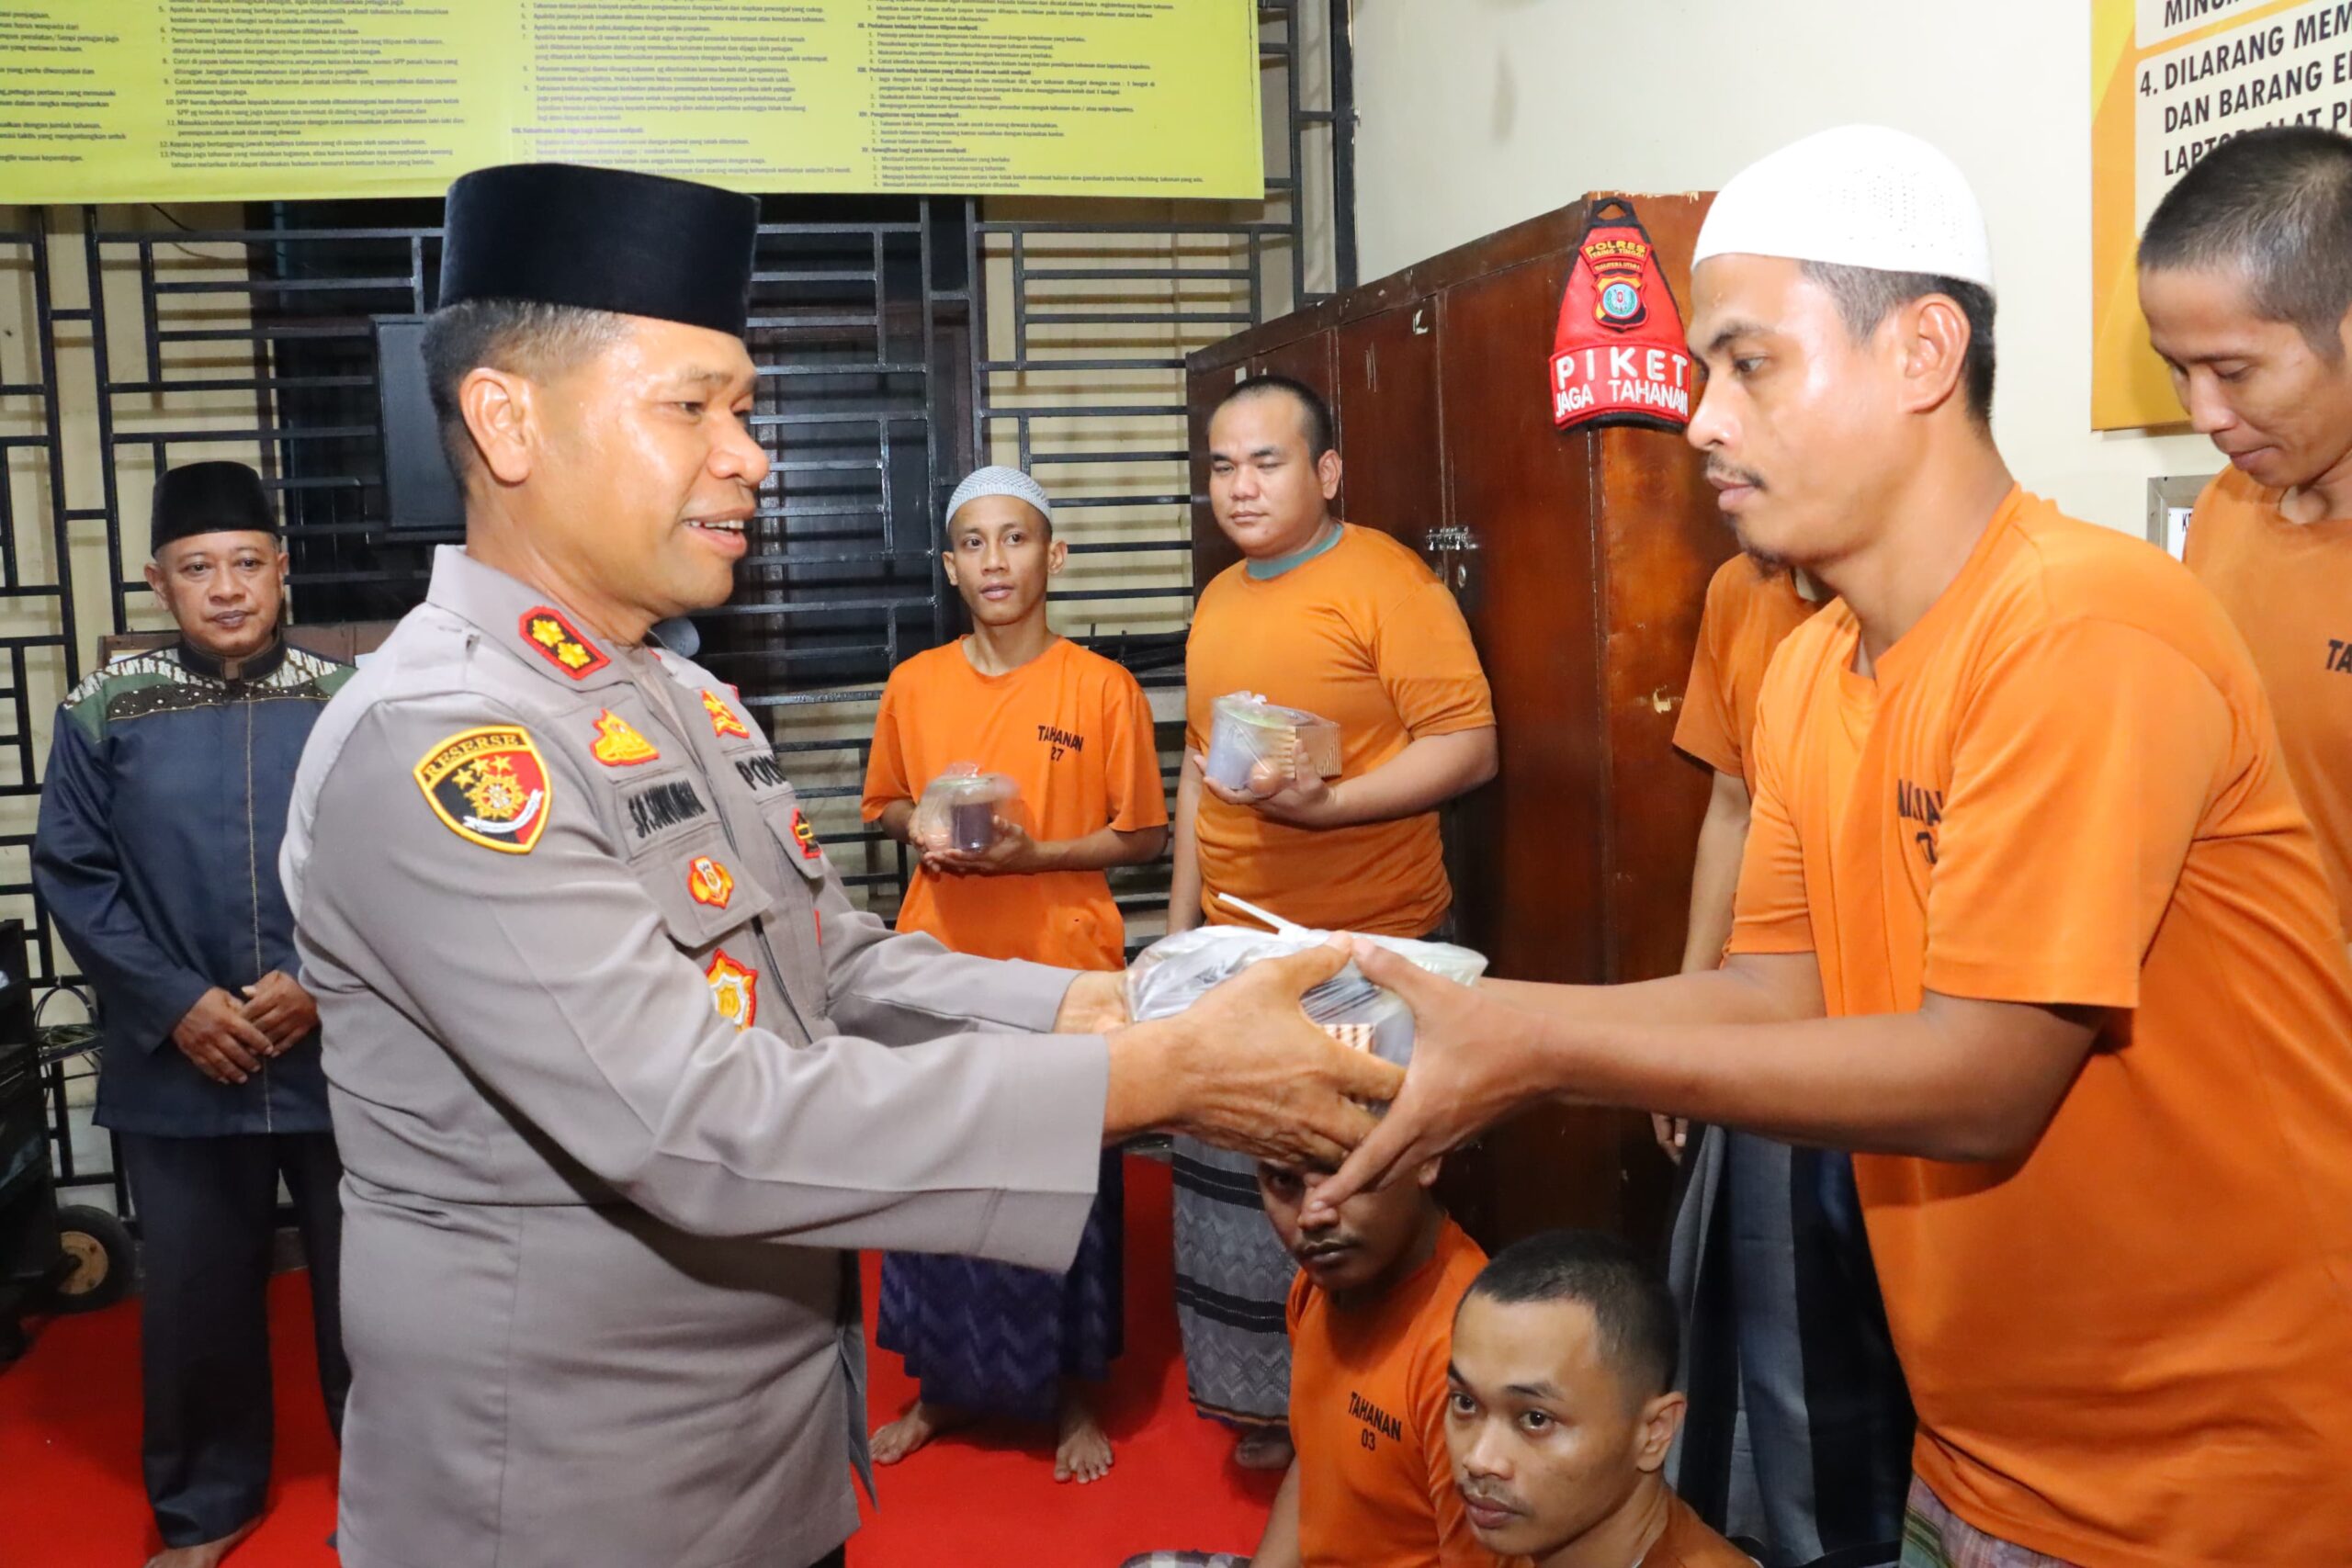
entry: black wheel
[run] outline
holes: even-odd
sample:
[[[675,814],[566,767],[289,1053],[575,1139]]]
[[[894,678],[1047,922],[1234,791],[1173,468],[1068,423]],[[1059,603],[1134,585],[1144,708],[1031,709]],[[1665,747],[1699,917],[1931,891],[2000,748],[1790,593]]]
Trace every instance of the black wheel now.
[[[105,1210],[86,1205],[65,1205],[58,1211],[61,1242],[71,1266],[55,1288],[52,1307],[61,1314],[93,1311],[119,1303],[130,1292],[136,1273],[135,1252],[130,1233],[119,1219]]]

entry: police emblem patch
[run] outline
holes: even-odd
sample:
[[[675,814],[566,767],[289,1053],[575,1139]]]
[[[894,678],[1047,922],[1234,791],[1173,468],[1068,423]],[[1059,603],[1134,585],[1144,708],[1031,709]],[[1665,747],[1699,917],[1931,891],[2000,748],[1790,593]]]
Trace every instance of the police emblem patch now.
[[[725,866],[711,856],[695,856],[687,869],[687,886],[690,896],[696,903],[723,910],[731,900],[734,880]]]
[[[701,694],[701,701],[711,720],[715,734],[722,739],[730,737],[751,739],[751,731],[728,703],[706,688]]]
[[[658,750],[624,719],[606,709],[601,711],[595,722],[596,738],[591,752],[600,763],[609,767],[629,767],[658,760],[660,756]]]
[[[812,825],[808,822],[801,809],[796,807],[791,821],[792,837],[800,855],[807,860],[816,860],[822,854],[821,847]]]
[[[715,954],[706,973],[718,1014],[740,1030],[751,1027],[756,1019],[758,973],[739,964],[721,950]]]
[[[537,843],[551,813],[552,791],[548,772],[528,732],[514,726],[494,726],[465,730],[440,742],[415,765],[413,773],[431,809],[446,827],[469,841],[505,853],[528,853]]]
[[[579,680],[607,666],[610,659],[580,633],[561,613],[548,606],[537,606],[523,614],[518,626],[526,644],[571,679]]]

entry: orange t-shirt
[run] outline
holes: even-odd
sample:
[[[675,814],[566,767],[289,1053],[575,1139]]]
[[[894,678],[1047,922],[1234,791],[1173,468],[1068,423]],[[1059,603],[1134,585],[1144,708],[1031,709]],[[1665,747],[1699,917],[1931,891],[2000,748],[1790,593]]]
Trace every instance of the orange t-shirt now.
[[[2185,555],[2189,567],[2222,604],[2249,646],[2277,716],[2281,757],[2317,832],[2346,933],[2352,934],[2352,518],[2297,525],[2279,513],[2279,491],[2263,488],[2233,466],[2208,486],[2192,514]]]
[[[879,706],[862,804],[864,819],[873,821],[892,800],[920,799],[923,787],[956,761],[968,761],[1016,782],[1025,827],[1040,840],[1070,840],[1110,826],[1127,832],[1167,823],[1166,799],[1148,700],[1125,669],[1064,638],[1036,659],[1001,677],[975,670],[958,641],[917,654],[893,670]],[[1102,871],[1091,870],[999,876],[917,874],[910,877],[896,929],[927,932],[955,951],[984,957],[1018,958],[1069,968],[1114,969],[1124,965],[1124,926]]]
[[[1756,1562],[1707,1525],[1690,1506],[1678,1496],[1670,1496],[1668,1526],[1642,1559],[1636,1568],[1757,1568]]]
[[[1711,578],[1681,712],[1673,735],[1673,745],[1722,773],[1738,776],[1753,790],[1747,750],[1757,698],[1772,655],[1784,638],[1822,607],[1798,592],[1793,571],[1766,572],[1744,554],[1734,554]]]
[[[1342,1310],[1302,1270],[1293,1281],[1286,1308],[1292,1359],[1288,1419],[1298,1457],[1301,1568],[1430,1568],[1439,1564],[1492,1568],[1497,1560],[1476,1541],[1454,1486],[1445,1435],[1452,1325],[1456,1304],[1487,1260],[1483,1250],[1448,1217],[1430,1259],[1376,1301]]]
[[[1911,1012],[1924,994],[2115,1010],[2030,1156],[2006,1168],[1863,1154],[1854,1161],[1893,1334],[1921,1420],[1914,1466],[1953,1511],[1978,1528],[2052,1556],[2121,1568],[2341,1562],[2352,1544],[2352,980],[2312,831],[2287,782],[2266,697],[2243,643],[2212,597],[2162,552],[2014,491],[1956,580],[1866,678],[1852,672],[1858,623],[1839,602],[1791,635],[1767,677],[1754,738],[1758,786],[1731,945],[1734,953],[1815,953],[1832,1016]]]
[[[1494,726],[1490,690],[1459,607],[1421,558],[1384,534],[1348,524],[1340,544],[1270,581],[1254,580],[1240,562],[1216,577],[1200,595],[1187,645],[1187,747],[1206,750],[1215,698],[1245,690],[1332,720],[1341,730],[1342,779],[1361,775],[1390,761],[1414,739]],[[1272,822],[1251,808],[1228,805],[1203,791],[1195,825],[1204,916],[1211,924],[1252,923],[1214,898],[1229,893],[1305,926],[1419,937],[1441,922],[1452,905],[1436,812],[1322,830]]]

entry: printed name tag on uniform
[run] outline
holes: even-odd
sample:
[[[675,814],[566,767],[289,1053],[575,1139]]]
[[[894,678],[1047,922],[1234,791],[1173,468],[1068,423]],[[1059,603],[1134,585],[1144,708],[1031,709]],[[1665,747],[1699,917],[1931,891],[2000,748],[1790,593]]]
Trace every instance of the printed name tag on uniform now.
[[[696,903],[720,909],[726,908],[731,899],[735,881],[726,867],[711,856],[695,856],[688,868],[687,884],[690,896]]]
[[[609,709],[601,710],[595,723],[596,738],[591,752],[600,763],[609,767],[629,767],[659,760],[660,752],[643,735]]]
[[[728,703],[707,688],[701,691],[701,701],[711,720],[715,734],[722,739],[730,737],[751,739],[751,731]]]
[[[739,964],[722,950],[717,953],[706,972],[718,1014],[740,1030],[750,1028],[756,1019],[758,973]]]
[[[567,676],[577,681],[607,666],[610,659],[581,634],[561,613],[548,606],[537,606],[523,614],[518,626],[526,642]]]
[[[548,772],[528,732],[512,726],[492,726],[464,730],[440,742],[414,766],[413,774],[435,815],[454,833],[471,842],[505,853],[528,853],[537,843],[551,813],[552,793]]]

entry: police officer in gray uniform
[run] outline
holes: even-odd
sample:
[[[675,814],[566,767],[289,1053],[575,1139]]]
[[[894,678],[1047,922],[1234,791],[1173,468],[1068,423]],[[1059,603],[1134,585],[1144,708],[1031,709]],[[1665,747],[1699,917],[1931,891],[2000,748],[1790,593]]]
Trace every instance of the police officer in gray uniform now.
[[[1339,1047],[1304,1019],[1295,998],[1343,962],[1336,948],[1262,967],[1166,1022],[1126,1023],[1121,979],[960,957],[854,909],[756,720],[727,685],[649,640],[654,623],[725,601],[768,461],[746,427],[756,376],[741,342],[756,212],[752,199],[673,180],[561,165],[481,170],[454,186],[427,368],[468,494],[468,545],[438,553],[429,594],[322,717],[303,759],[281,867],[325,1031],[325,1064],[345,1168],[345,1330],[354,1377],[345,1431],[340,1547],[346,1568],[789,1568],[834,1560],[855,1523],[849,1467],[864,1468],[864,1383],[851,1247],[965,1252],[1049,1269],[1069,1266],[1089,1208],[1102,1144],[1158,1126],[1280,1158],[1328,1160],[1370,1126],[1355,1103],[1394,1093],[1395,1070]]]

